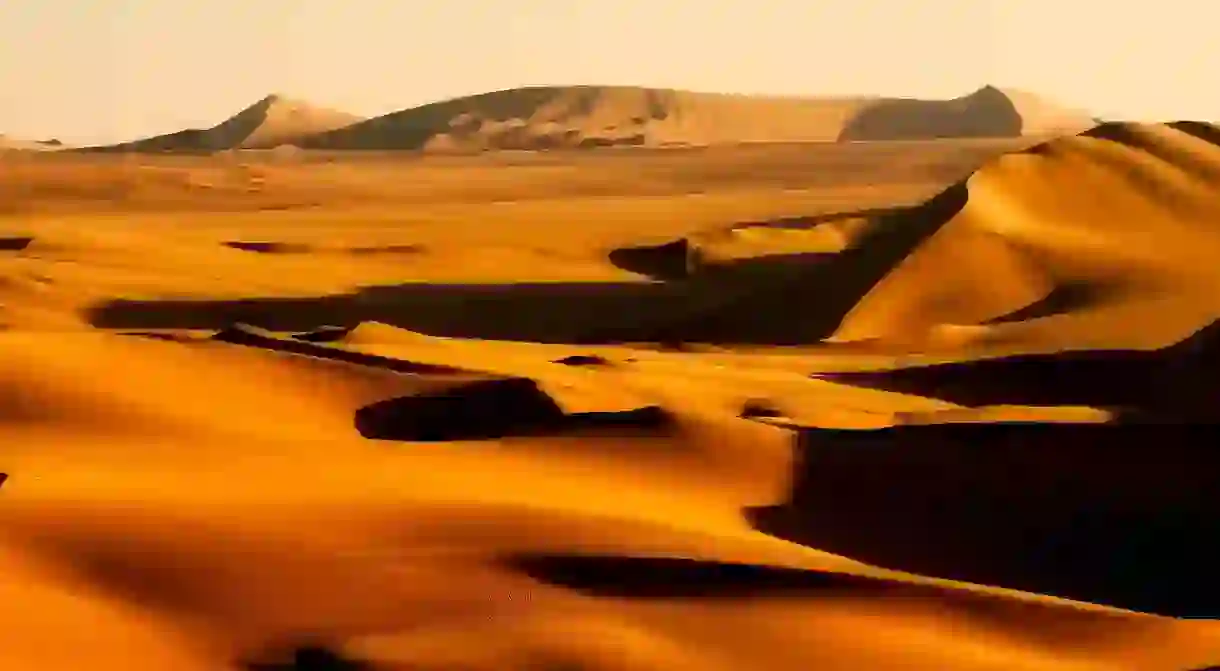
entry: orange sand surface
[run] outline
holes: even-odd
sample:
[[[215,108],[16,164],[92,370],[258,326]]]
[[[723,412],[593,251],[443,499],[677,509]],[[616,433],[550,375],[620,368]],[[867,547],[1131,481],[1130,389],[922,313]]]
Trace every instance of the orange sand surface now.
[[[1104,126],[1040,144],[1014,139],[422,157],[315,153],[145,157],[37,153],[0,159],[0,471],[0,666],[13,671],[568,670],[942,669],[948,671],[1197,671],[1220,661],[1220,616],[1214,440],[1220,356],[1220,129],[1187,124]]]

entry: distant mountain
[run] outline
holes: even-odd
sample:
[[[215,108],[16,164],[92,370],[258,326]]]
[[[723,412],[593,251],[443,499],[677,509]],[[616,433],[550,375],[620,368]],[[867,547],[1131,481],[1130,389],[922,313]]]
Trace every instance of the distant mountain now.
[[[405,149],[427,150],[532,149],[602,146],[703,146],[735,143],[900,140],[966,137],[1006,137],[1077,132],[1094,125],[1089,115],[1063,109],[1025,93],[985,87],[963,98],[941,101],[876,98],[833,98],[765,97],[626,87],[575,86],[512,89],[445,101],[397,112],[305,139],[304,146],[317,148],[382,150]]]
[[[866,141],[996,137],[1074,133],[1095,125],[1089,115],[1059,107],[1027,93],[986,86],[967,96],[949,100],[925,100],[871,97],[792,97],[758,96],[616,86],[522,87],[442,101],[369,119],[320,108],[273,94],[211,129],[194,129],[97,149],[109,151],[212,151],[292,145],[310,149],[464,151],[630,146],[658,147],[719,145],[745,143]]]

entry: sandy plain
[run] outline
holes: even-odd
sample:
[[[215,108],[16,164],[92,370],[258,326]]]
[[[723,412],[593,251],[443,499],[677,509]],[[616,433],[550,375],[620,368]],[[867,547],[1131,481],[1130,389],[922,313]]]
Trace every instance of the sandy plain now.
[[[1220,625],[1208,620],[1219,609],[1212,440],[1220,246],[1220,131],[1206,125],[1107,125],[1067,138],[532,152],[453,156],[240,151],[211,156],[16,154],[0,157],[0,471],[0,668],[18,670],[593,670],[866,669],[1187,671],[1220,664]]]

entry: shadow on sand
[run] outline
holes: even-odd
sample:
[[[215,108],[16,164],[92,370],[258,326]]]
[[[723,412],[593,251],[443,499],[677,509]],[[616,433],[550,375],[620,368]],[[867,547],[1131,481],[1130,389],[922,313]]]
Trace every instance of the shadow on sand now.
[[[265,655],[266,659],[247,661],[241,665],[246,671],[375,671],[376,667],[371,664],[350,659],[325,646],[311,644],[300,646],[278,654]]]
[[[776,506],[747,509],[747,517],[757,529],[778,537],[887,568],[943,578],[1016,589],[1171,616],[1215,617],[1220,614],[1220,585],[1214,579],[1215,566],[1220,565],[1220,539],[1213,533],[1220,513],[1214,479],[1220,459],[1210,436],[1183,431],[1142,437],[1126,427],[1110,425],[1016,424],[947,424],[856,431],[812,429],[798,431],[793,482],[788,500]]]
[[[34,237],[0,237],[0,251],[19,252],[28,248],[34,241]]]
[[[1132,423],[1179,423],[1220,424],[1220,383],[1215,375],[1220,369],[1220,322],[1214,322],[1188,338],[1169,347],[1153,351],[1076,351],[1007,357],[879,371],[818,374],[819,378],[850,385],[937,398],[961,405],[972,406],[1003,404],[1091,406],[1125,411],[1125,421]]]
[[[523,554],[504,558],[504,565],[542,582],[567,588],[593,596],[607,597],[708,599],[777,596],[805,593],[830,594],[837,592],[847,592],[858,596],[861,590],[885,591],[888,583],[876,579],[848,574],[743,563],[735,563],[677,557],[562,554]]]
[[[532,380],[525,378],[494,378],[457,384],[435,391],[385,400],[362,407],[355,413],[354,422],[359,435],[369,439],[417,442],[438,442],[468,440],[488,440],[516,436],[546,436],[587,432],[637,435],[641,433],[650,435],[673,428],[673,417],[659,406],[648,406],[620,411],[567,413]]]
[[[309,298],[255,298],[239,300],[115,300],[94,307],[85,315],[93,327],[123,329],[220,329],[239,322],[277,331],[309,331],[321,325],[353,325],[362,321],[376,321],[435,336],[578,344],[669,341],[726,344],[809,344],[829,337],[852,307],[901,260],[965,205],[967,194],[964,183],[950,188],[920,207],[881,216],[853,247],[836,254],[806,253],[768,256],[700,267],[700,271],[681,280],[682,267],[689,267],[688,244],[674,244],[651,250],[616,250],[611,257],[641,273],[671,277],[673,281],[645,283],[557,283],[468,285],[408,284],[364,288],[352,293]]]

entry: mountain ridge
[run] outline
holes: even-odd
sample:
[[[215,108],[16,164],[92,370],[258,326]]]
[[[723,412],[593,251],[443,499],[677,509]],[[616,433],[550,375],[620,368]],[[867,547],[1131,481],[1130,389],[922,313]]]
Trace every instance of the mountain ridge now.
[[[748,143],[873,141],[1035,136],[1080,132],[1096,123],[1092,116],[1049,103],[1030,93],[987,85],[959,98],[936,100],[874,96],[768,96],[625,86],[578,85],[520,87],[442,100],[369,118],[317,106],[274,92],[209,129],[190,129],[92,150],[129,152],[220,151],[235,149],[264,149],[282,145],[329,150],[404,150],[433,152],[638,146],[649,147],[704,146]]]

